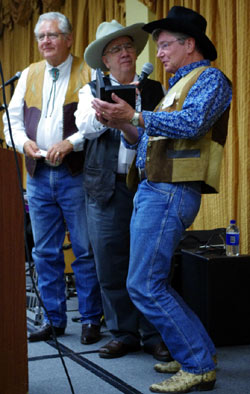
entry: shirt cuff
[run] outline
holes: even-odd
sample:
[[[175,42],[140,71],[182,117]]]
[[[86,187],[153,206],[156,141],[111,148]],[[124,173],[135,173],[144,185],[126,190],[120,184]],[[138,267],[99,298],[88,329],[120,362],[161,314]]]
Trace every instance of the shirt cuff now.
[[[82,151],[83,149],[83,143],[84,141],[80,133],[78,132],[67,138],[65,139],[68,141],[73,145],[73,151],[77,152],[78,151]]]
[[[128,143],[128,141],[127,141],[121,131],[121,138],[122,142],[127,149],[131,149],[135,150],[137,149],[139,140],[134,144],[133,145]]]
[[[142,115],[144,122],[145,131],[147,134],[147,130],[152,129],[152,122],[151,124],[152,118],[152,112],[150,111],[144,111],[143,110]]]
[[[107,126],[104,125],[95,118],[97,117],[94,117],[93,120],[93,126],[97,133],[98,132],[103,131],[108,128],[107,127]]]

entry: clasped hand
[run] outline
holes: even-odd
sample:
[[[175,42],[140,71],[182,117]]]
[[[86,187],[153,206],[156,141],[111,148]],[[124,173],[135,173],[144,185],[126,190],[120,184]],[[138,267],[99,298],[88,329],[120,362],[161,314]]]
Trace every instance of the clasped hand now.
[[[61,163],[65,156],[70,153],[73,149],[73,147],[71,143],[67,140],[63,140],[55,144],[48,149],[46,157],[46,160],[52,163],[52,164]],[[35,160],[40,158],[42,157],[39,153],[39,149],[35,141],[29,140],[25,142],[23,149],[26,156],[31,158]]]
[[[114,93],[112,93],[112,99],[115,103],[111,103],[95,98],[92,102],[92,107],[96,112],[96,119],[106,126],[115,128],[122,129],[122,125],[129,123],[133,116],[135,111],[128,103],[120,98]]]

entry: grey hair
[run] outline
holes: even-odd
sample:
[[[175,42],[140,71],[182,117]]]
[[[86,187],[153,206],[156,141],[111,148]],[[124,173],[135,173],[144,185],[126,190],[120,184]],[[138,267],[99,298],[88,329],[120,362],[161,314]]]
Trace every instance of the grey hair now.
[[[182,43],[184,43],[185,40],[191,36],[180,32],[178,32],[170,31],[162,29],[155,29],[152,33],[152,37],[154,41],[157,41],[159,37],[159,35],[163,32],[165,32],[169,33],[175,37]]]
[[[67,17],[64,15],[58,12],[50,12],[40,15],[35,27],[34,32],[36,37],[37,37],[41,23],[44,21],[50,20],[54,20],[58,21],[58,27],[62,33],[66,34],[70,34],[72,31],[72,26]]]

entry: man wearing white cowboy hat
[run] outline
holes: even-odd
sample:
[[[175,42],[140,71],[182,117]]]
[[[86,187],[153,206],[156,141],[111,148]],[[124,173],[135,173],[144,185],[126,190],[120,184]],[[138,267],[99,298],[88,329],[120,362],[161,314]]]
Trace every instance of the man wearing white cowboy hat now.
[[[198,13],[185,7],[175,6],[169,12],[166,18],[144,25],[142,29],[152,34],[157,46],[157,56],[163,64],[166,71],[175,75],[169,81],[169,90],[155,112],[141,111],[137,114],[137,128],[131,122],[135,117],[135,110],[113,93],[114,104],[95,99],[92,103],[98,120],[106,126],[117,127],[123,131],[125,146],[137,149],[136,165],[140,182],[134,200],[134,209],[130,227],[131,235],[129,271],[127,281],[128,292],[133,302],[146,317],[158,329],[174,360],[168,363],[155,365],[155,369],[160,372],[172,373],[177,372],[173,377],[150,387],[151,392],[174,393],[213,389],[216,378],[215,368],[216,360],[216,351],[213,343],[200,321],[188,307],[167,281],[173,254],[184,232],[193,222],[199,210],[202,193],[218,193],[221,162],[227,133],[228,116],[232,94],[231,83],[221,71],[210,66],[210,61],[215,60],[217,56],[216,49],[205,33],[207,21]]]
[[[95,118],[95,112],[91,107],[91,102],[96,95],[96,81],[92,81],[80,90],[78,110],[75,114],[77,127],[87,141],[85,148],[84,183],[87,193],[87,212],[89,233],[94,253],[101,290],[106,324],[112,335],[112,340],[104,346],[99,349],[99,356],[105,358],[115,358],[140,349],[142,341],[144,351],[151,353],[159,360],[169,360],[169,353],[158,332],[138,311],[130,300],[126,287],[126,281],[129,259],[129,228],[133,205],[134,192],[128,190],[126,184],[126,175],[129,167],[134,157],[134,150],[126,149],[121,142],[120,131],[103,125]],[[113,19],[111,22],[104,22],[99,25],[96,34],[96,40],[86,48],[84,56],[89,66],[94,69],[99,68],[103,71],[110,71],[110,76],[104,78],[105,84],[113,85],[128,84],[139,79],[136,73],[136,59],[146,45],[148,34],[142,30],[143,23],[138,23],[130,26],[124,27]],[[158,82],[149,79],[137,99],[137,109],[153,110],[155,106],[164,95],[162,85]],[[139,329],[143,332],[140,336]]]

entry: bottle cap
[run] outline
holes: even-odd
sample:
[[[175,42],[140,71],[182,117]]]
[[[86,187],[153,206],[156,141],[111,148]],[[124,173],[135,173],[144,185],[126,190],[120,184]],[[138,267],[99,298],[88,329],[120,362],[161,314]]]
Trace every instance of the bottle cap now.
[[[230,221],[231,224],[235,224],[236,222],[236,220],[230,220]]]

